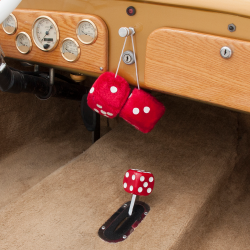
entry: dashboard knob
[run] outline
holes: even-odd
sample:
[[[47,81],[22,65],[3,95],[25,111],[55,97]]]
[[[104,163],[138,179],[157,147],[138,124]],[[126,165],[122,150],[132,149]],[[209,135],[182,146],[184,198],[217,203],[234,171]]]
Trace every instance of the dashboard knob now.
[[[135,32],[133,28],[121,27],[119,30],[119,35],[122,37],[126,37],[132,35],[134,35]]]

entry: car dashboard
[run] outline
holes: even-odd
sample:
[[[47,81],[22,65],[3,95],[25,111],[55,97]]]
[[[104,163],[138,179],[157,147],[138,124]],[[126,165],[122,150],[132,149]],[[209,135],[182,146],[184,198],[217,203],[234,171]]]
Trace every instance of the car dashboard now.
[[[101,0],[87,1],[79,0],[69,1],[53,0],[35,1],[23,0],[19,6],[3,24],[0,28],[1,45],[7,57],[13,58],[18,60],[60,69],[77,74],[82,74],[96,77],[107,71],[116,72],[123,45],[124,39],[119,36],[118,31],[121,27],[133,27],[135,31],[135,47],[140,86],[144,88],[195,100],[236,110],[250,112],[250,102],[248,98],[250,92],[247,81],[250,77],[248,60],[250,36],[249,32],[250,20],[246,15],[245,8],[248,4],[243,1],[238,2],[236,7],[231,1],[223,10],[222,4],[214,1],[187,1],[131,1]],[[136,74],[134,65],[122,62],[119,69],[119,75],[123,77],[132,85],[136,85]],[[129,38],[124,51],[132,51],[132,44]],[[133,7],[134,13],[128,13],[128,7]],[[230,57],[225,56],[230,52]]]

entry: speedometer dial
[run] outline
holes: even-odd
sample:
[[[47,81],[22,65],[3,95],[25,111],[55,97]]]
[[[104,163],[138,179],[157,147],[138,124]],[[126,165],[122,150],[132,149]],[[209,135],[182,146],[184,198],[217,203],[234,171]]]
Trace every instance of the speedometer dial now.
[[[78,39],[83,43],[86,44],[91,44],[95,42],[97,38],[97,29],[95,24],[91,21],[87,19],[83,19],[85,20],[80,21],[78,25],[76,30]]]
[[[37,18],[33,25],[32,32],[33,38],[35,43],[38,48],[44,51],[51,51],[55,49],[58,43],[59,39],[59,31],[57,26],[55,22],[50,17],[42,16],[38,18]]]
[[[2,25],[3,29],[7,34],[11,35],[15,33],[17,29],[17,21],[16,17],[12,14],[10,14],[4,21]]]
[[[80,48],[78,44],[74,39],[70,38],[66,38],[62,43],[61,50],[62,55],[66,61],[73,62],[75,61],[79,58],[80,54]]]

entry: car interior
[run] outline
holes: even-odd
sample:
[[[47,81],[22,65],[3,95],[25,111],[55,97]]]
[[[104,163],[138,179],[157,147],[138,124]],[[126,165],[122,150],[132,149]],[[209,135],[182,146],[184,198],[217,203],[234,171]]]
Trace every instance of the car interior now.
[[[7,250],[82,250],[100,249],[197,250],[246,250],[250,248],[250,83],[250,2],[243,0],[129,0],[0,0],[0,217],[0,249]]]

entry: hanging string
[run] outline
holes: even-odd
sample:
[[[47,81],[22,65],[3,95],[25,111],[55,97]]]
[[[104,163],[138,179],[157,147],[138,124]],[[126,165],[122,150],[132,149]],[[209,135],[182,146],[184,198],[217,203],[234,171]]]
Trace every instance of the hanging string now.
[[[135,64],[136,73],[137,83],[138,88],[140,91],[139,79],[138,74],[138,70],[136,57],[134,44],[133,35],[132,33],[131,37],[133,49]]]
[[[140,90],[139,80],[138,71],[137,61],[136,58],[135,49],[133,37],[134,34],[131,34],[131,38],[133,50],[135,63],[136,76],[138,89]],[[120,57],[118,65],[115,76],[116,79],[120,66],[120,65],[124,51],[127,40],[127,37],[125,37],[125,39],[122,51]]]
[[[127,38],[126,36],[125,40],[122,51],[119,61],[115,76],[116,79],[118,73],[121,61],[122,57],[125,47],[127,39]]]

